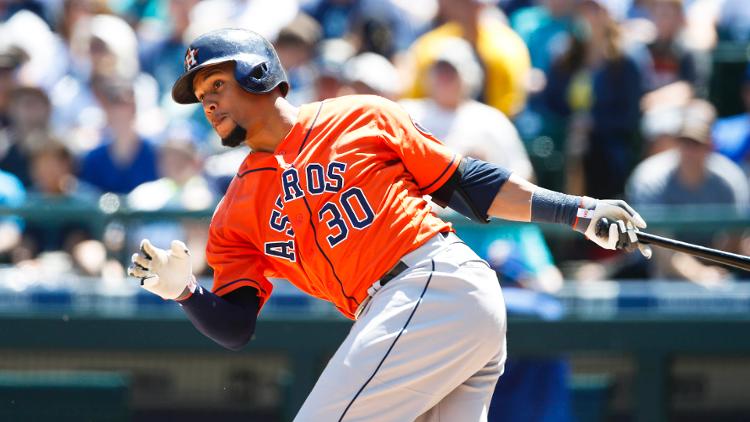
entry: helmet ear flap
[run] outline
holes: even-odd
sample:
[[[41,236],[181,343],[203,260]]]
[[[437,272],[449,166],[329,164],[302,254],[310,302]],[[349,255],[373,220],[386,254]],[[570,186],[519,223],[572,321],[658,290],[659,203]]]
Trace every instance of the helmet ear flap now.
[[[237,59],[235,62],[235,77],[242,87],[248,91],[253,93],[264,92],[268,92],[269,76],[269,72],[270,68],[268,62],[264,61],[255,65],[250,64]]]
[[[263,80],[264,76],[268,73],[268,63],[264,62],[254,67],[250,73],[249,77],[255,80],[259,83]]]

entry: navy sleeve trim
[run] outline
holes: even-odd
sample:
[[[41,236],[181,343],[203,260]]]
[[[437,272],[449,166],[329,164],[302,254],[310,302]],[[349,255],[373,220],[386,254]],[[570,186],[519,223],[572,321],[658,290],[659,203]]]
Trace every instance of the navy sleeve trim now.
[[[503,184],[509,179],[512,171],[496,165],[468,157],[464,157],[459,164],[458,168],[445,184],[432,194],[432,198],[438,205],[449,208],[475,221],[482,223],[489,222],[488,210]]]

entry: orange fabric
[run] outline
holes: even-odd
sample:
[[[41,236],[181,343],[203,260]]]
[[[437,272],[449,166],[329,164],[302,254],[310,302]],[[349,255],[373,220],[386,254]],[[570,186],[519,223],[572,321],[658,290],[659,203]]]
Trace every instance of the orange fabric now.
[[[434,215],[423,195],[433,192],[445,183],[457,168],[460,158],[432,136],[418,128],[400,106],[388,100],[373,96],[348,96],[305,105],[300,108],[297,123],[273,153],[254,152],[247,156],[212,219],[207,250],[208,261],[214,270],[214,293],[223,294],[245,285],[257,288],[264,304],[273,287],[266,277],[284,278],[311,295],[330,301],[347,317],[352,318],[357,307],[367,295],[367,288],[396,264],[403,255],[417,248],[436,233],[451,230],[450,225]]]

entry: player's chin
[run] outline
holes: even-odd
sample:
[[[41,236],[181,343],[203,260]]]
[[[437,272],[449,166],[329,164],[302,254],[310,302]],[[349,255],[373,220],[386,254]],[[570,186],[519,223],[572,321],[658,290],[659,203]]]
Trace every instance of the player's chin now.
[[[244,128],[239,125],[235,124],[230,132],[224,136],[220,133],[219,134],[221,138],[221,142],[223,146],[235,148],[243,144],[245,140],[247,132]]]

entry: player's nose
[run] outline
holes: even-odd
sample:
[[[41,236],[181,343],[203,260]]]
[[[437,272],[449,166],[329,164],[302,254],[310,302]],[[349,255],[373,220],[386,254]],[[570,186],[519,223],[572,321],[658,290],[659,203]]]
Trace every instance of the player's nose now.
[[[208,100],[204,100],[203,104],[204,113],[209,116],[215,112],[217,107],[216,103],[214,101]]]

